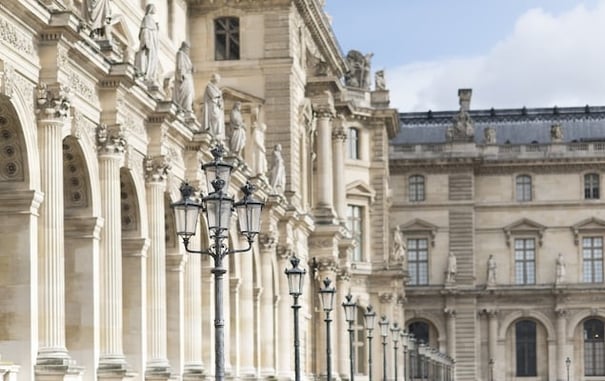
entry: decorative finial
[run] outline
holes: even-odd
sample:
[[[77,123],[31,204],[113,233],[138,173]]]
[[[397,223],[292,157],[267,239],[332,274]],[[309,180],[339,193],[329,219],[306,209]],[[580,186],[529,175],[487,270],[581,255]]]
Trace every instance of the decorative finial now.
[[[186,181],[184,181],[181,185],[179,189],[181,194],[183,198],[188,198],[192,196],[194,192],[194,188]]]
[[[225,151],[223,145],[221,144],[217,144],[211,149],[211,153],[216,161],[219,161],[223,156]]]
[[[223,188],[225,185],[225,181],[222,179],[217,177],[216,179],[212,180],[211,184],[212,184],[213,187],[215,192],[220,192]]]

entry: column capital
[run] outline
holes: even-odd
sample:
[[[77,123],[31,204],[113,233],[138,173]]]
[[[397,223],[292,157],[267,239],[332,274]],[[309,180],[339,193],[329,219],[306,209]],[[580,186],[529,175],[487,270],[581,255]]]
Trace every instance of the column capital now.
[[[568,310],[562,307],[556,307],[554,311],[557,318],[564,318],[567,316],[568,312]]]
[[[261,233],[259,236],[259,243],[260,245],[263,250],[270,250],[274,249],[277,245],[277,236],[276,232],[272,231],[271,231],[267,233]]]
[[[288,244],[278,244],[277,247],[277,255],[280,260],[286,260],[293,255],[295,255],[295,253],[292,247],[292,245]]]
[[[379,292],[379,297],[380,303],[385,304],[391,304],[394,299],[394,294],[390,292],[381,292],[380,294]]]
[[[450,307],[446,307],[445,309],[444,307],[444,314],[449,318],[455,318],[456,314],[456,310],[454,308]]]
[[[485,308],[479,312],[489,318],[495,318],[498,314],[498,309],[494,307],[489,307],[491,308]]]
[[[170,162],[169,158],[164,155],[158,155],[154,156],[147,156],[144,161],[143,165],[145,174],[145,178],[147,182],[162,182],[166,180],[168,173],[171,168]]]
[[[332,139],[336,141],[346,141],[347,139],[347,135],[345,129],[342,125],[337,126],[333,127],[332,134]]]
[[[40,82],[36,89],[36,112],[40,120],[55,120],[64,121],[69,114],[71,104],[70,95],[70,88],[60,83],[56,83],[49,85],[44,82]]]
[[[123,154],[127,145],[124,130],[122,126],[118,124],[109,126],[105,124],[99,124],[96,131],[97,145],[99,154]]]

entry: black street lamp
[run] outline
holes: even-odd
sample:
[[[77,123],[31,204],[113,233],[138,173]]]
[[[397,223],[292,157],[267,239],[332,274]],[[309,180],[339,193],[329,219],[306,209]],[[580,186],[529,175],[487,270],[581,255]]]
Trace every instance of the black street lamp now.
[[[389,324],[389,322],[387,318],[383,315],[378,323],[380,328],[382,340],[383,352],[383,381],[387,381],[387,368],[386,349]]]
[[[493,381],[494,377],[494,360],[495,359],[491,358],[489,360],[488,366],[489,364],[489,381]]]
[[[565,361],[567,373],[567,381],[571,380],[570,379],[570,369],[571,361],[569,357],[567,357]]]
[[[372,381],[372,343],[373,331],[375,323],[376,314],[371,305],[367,305],[366,312],[364,315],[365,323],[365,327],[367,331],[368,347],[368,380]]]
[[[407,381],[409,376],[408,367],[407,356],[408,354],[409,336],[406,329],[402,329],[404,330],[401,330],[401,336],[403,351],[403,381]]]
[[[331,284],[331,280],[326,277],[323,281],[324,287],[319,290],[322,306],[326,316],[324,320],[326,324],[326,360],[327,364],[326,375],[326,381],[331,381],[331,367],[332,363],[331,356],[331,345],[330,324],[332,320],[330,317],[330,313],[333,309],[335,289]]]
[[[185,249],[189,253],[210,255],[214,261],[214,268],[210,271],[214,274],[215,352],[215,380],[223,381],[225,372],[224,365],[224,330],[223,295],[223,280],[226,270],[223,266],[223,259],[229,254],[249,251],[256,235],[260,232],[260,214],[264,203],[251,198],[254,188],[248,181],[241,189],[244,195],[243,199],[237,203],[227,193],[229,186],[231,173],[233,169],[232,165],[223,161],[222,156],[224,151],[222,145],[218,145],[211,150],[214,157],[213,161],[202,165],[202,169],[205,173],[209,191],[213,189],[207,196],[203,197],[200,204],[193,199],[194,188],[185,181],[180,188],[182,200],[171,204],[175,214],[176,235],[181,236]],[[198,219],[202,212],[206,217],[211,243],[206,250],[190,250],[189,245],[190,238],[195,235]],[[248,246],[244,249],[230,250],[226,244],[233,210],[237,211],[240,233],[247,238]]]
[[[342,304],[345,311],[345,319],[348,323],[349,341],[349,348],[350,370],[350,381],[354,381],[355,363],[355,355],[353,343],[354,339],[354,335],[353,324],[355,320],[356,311],[357,307],[356,303],[352,299],[353,297],[350,292],[345,296],[346,300]]]
[[[295,381],[301,381],[300,358],[300,345],[299,332],[298,311],[301,307],[298,303],[298,297],[302,294],[303,280],[306,270],[298,267],[300,261],[296,256],[292,256],[290,260],[292,268],[284,270],[288,278],[289,292],[293,299],[294,302],[292,306],[294,313],[294,334],[295,366]]]
[[[394,381],[397,381],[397,354],[399,337],[400,329],[398,322],[394,322],[391,328],[390,328],[392,336],[392,340],[394,349]]]

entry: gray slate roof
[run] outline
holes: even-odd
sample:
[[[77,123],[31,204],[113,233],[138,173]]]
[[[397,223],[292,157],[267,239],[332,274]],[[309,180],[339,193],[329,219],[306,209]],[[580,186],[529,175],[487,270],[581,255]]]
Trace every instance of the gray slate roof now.
[[[474,139],[477,144],[482,144],[484,140],[484,129],[488,127],[495,127],[497,144],[511,144],[550,143],[550,130],[552,125],[557,123],[562,126],[564,142],[587,141],[605,141],[605,106],[587,107],[552,108],[469,110],[470,115],[474,123],[475,130]],[[400,113],[400,130],[397,136],[390,141],[391,145],[446,143],[446,129],[453,125],[454,117],[459,111],[453,111]]]

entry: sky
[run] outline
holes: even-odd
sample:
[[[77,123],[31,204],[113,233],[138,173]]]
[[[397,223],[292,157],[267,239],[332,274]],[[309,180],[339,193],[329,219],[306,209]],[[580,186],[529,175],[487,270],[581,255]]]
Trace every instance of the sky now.
[[[390,91],[391,105],[401,111],[454,110],[458,108],[457,88],[473,88],[471,109],[571,106],[605,105],[605,0],[326,0],[325,8],[332,21],[332,26],[344,54],[353,49],[366,53],[373,52],[372,71],[384,69],[387,87]]]

